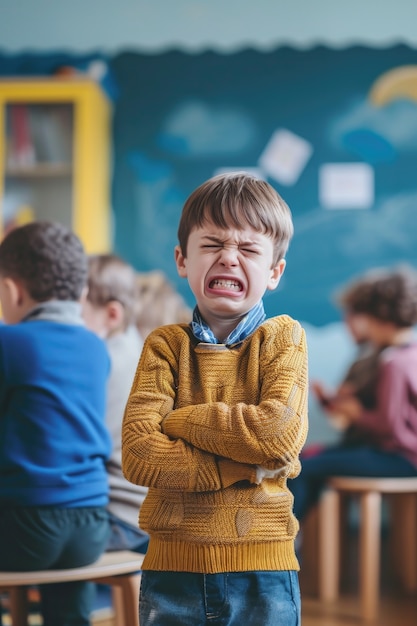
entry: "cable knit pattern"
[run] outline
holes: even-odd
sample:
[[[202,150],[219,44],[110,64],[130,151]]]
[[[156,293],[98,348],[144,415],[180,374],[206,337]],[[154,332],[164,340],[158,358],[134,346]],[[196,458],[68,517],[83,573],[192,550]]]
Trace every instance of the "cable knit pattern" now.
[[[145,343],[124,416],[122,442],[124,475],[130,482],[150,487],[140,513],[140,526],[151,535],[150,545],[143,565],[144,569],[211,573],[233,571],[299,569],[293,546],[298,524],[292,513],[292,497],[286,485],[286,477],[295,477],[300,471],[299,454],[307,436],[307,351],[305,334],[299,323],[284,315],[266,321],[236,348],[230,349],[223,345],[199,343],[187,325],[164,326],[151,333]],[[259,473],[259,467],[269,471]],[[259,475],[265,476],[259,485]]]

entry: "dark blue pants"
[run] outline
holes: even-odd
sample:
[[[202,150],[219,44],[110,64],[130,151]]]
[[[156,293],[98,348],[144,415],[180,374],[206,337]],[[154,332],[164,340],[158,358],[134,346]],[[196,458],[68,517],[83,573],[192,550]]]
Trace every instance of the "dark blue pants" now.
[[[143,554],[145,554],[147,550],[149,541],[149,536],[138,527],[134,527],[114,515],[110,512],[108,512],[110,528],[110,536],[106,551],[129,550]]]
[[[380,477],[410,477],[417,476],[417,469],[410,462],[400,455],[390,453],[368,446],[351,446],[337,445],[326,449],[310,457],[301,459],[302,467],[300,475],[296,478],[288,481],[288,486],[294,496],[294,513],[298,520],[302,521],[311,507],[316,504],[327,479],[333,476]]]
[[[176,572],[144,571],[142,575],[139,607],[140,607],[139,621],[141,626],[298,626],[300,626],[300,594],[297,571],[266,571],[207,574]]]
[[[23,507],[0,511],[0,570],[9,571],[30,571],[46,569],[61,569],[84,566],[95,561],[106,548],[109,534],[108,516],[104,508],[78,508],[71,509],[47,507]],[[94,594],[94,584],[84,581],[44,585],[40,586],[44,626],[89,626]]]

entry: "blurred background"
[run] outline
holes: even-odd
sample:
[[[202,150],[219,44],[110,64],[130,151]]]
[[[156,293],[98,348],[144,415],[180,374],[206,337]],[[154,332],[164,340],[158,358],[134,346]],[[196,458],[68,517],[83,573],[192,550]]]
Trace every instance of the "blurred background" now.
[[[36,162],[39,139],[26,128],[32,124],[38,96],[18,96],[10,84],[28,80],[90,80],[96,83],[108,106],[107,143],[76,145],[75,136],[89,131],[77,129],[77,117],[62,122],[71,145],[68,151],[75,172],[82,158],[94,167],[108,149],[109,168],[102,184],[103,209],[88,226],[88,205],[77,204],[77,194],[73,191],[69,212],[77,216],[74,224],[88,247],[100,220],[108,222],[106,244],[142,272],[161,270],[191,307],[192,298],[185,281],[177,277],[173,259],[177,225],[184,200],[198,184],[222,170],[248,170],[269,181],[291,206],[296,232],[287,257],[287,269],[279,289],[264,299],[268,316],[287,313],[301,321],[307,330],[310,355],[310,376],[332,387],[341,377],[355,350],[343,323],[333,295],[348,280],[370,268],[406,262],[417,266],[417,56],[416,41],[417,5],[410,1],[333,3],[329,0],[278,2],[259,0],[255,3],[214,0],[94,0],[59,3],[3,0],[0,6],[0,106],[4,108],[0,159],[3,226],[42,215],[43,208],[28,188],[27,168]],[[330,441],[336,437],[311,397],[309,441]],[[72,220],[59,205],[65,194],[57,188],[47,216]],[[29,157],[17,154],[10,137],[15,132],[33,144]],[[52,181],[49,173],[45,185],[57,187],[64,175],[62,171]],[[29,121],[22,123],[21,98],[29,108]],[[93,170],[79,186],[88,186],[96,175]],[[30,181],[45,176],[36,169]]]

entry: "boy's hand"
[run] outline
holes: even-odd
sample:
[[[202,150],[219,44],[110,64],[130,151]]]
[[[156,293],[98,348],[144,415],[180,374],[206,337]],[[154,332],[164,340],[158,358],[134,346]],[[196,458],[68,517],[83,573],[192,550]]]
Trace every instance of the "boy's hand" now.
[[[256,472],[256,483],[259,484],[265,479],[274,479],[278,477],[282,476],[286,477],[289,473],[289,468],[290,467],[286,466],[271,470],[257,465]]]
[[[327,392],[324,387],[321,383],[317,381],[313,381],[310,386],[311,389],[318,401],[323,407],[327,406],[332,396],[332,395]]]
[[[332,412],[343,416],[350,422],[355,422],[359,420],[363,411],[363,407],[356,397],[352,395],[346,395],[337,398],[333,400],[332,405]]]
[[[254,484],[256,483],[257,469],[254,465],[240,463],[223,457],[218,457],[218,463],[219,473],[223,489],[243,480],[246,480]]]

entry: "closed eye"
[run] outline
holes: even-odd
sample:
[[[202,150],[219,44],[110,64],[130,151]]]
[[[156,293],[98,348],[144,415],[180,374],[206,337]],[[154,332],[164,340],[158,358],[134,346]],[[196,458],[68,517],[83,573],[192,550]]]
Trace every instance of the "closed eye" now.
[[[240,250],[246,253],[253,254],[260,254],[261,251],[259,249],[255,248],[253,248],[241,247]]]

